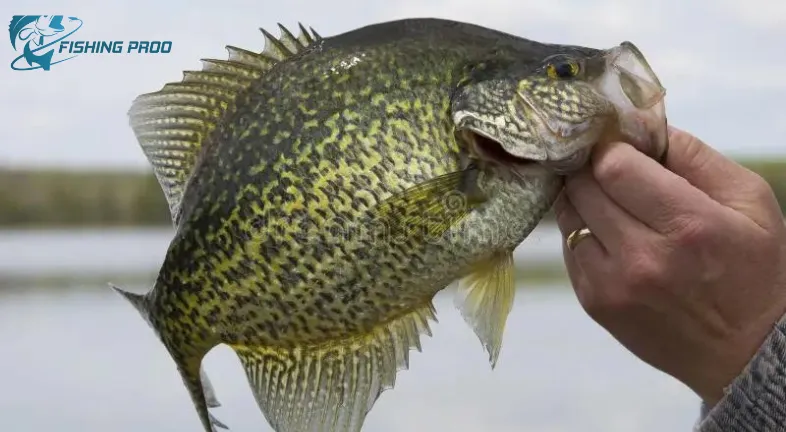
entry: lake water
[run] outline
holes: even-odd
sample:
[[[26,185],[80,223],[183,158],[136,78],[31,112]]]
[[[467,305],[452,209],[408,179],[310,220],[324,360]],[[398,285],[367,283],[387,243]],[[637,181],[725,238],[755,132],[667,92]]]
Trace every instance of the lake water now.
[[[379,432],[429,431],[477,432],[636,431],[690,431],[698,413],[698,399],[683,385],[637,360],[584,314],[564,281],[551,286],[521,287],[509,320],[503,350],[496,369],[491,371],[481,345],[454,309],[449,293],[436,298],[439,323],[432,326],[434,336],[423,340],[423,353],[412,352],[410,370],[399,372],[396,388],[383,394],[368,417],[364,431]],[[201,431],[195,411],[167,352],[134,310],[103,284],[71,282],[68,287],[24,285],[0,290],[0,368],[4,390],[0,393],[0,413],[4,430],[74,432]],[[154,273],[169,241],[170,230],[124,231],[42,232],[0,232],[0,278],[66,274],[77,276]],[[235,432],[271,431],[256,406],[238,360],[228,347],[218,347],[206,357],[206,367],[223,406],[212,412]],[[535,232],[515,254],[526,265],[553,264],[560,256],[559,233],[548,225]],[[138,292],[146,289],[140,285],[127,287]]]

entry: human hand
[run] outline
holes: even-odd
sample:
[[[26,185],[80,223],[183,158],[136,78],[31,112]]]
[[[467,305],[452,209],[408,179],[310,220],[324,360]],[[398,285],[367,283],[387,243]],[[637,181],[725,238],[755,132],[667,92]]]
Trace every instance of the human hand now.
[[[665,167],[627,144],[615,143],[597,148],[593,155],[591,165],[567,180],[565,190],[555,206],[559,226],[564,236],[587,225],[594,234],[577,243],[574,250],[564,249],[564,258],[573,287],[584,310],[637,357],[686,384],[711,406],[724,396],[724,390],[743,369],[786,310],[786,225],[772,189],[761,177],[730,160],[687,133],[672,128]]]

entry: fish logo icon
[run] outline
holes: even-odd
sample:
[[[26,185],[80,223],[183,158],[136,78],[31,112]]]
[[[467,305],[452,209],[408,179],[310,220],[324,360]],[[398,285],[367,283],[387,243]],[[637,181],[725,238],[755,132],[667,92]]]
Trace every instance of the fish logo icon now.
[[[11,62],[11,69],[16,70],[29,70],[42,69],[49,72],[52,65],[58,64],[75,57],[77,55],[59,56],[55,44],[76,32],[82,25],[82,20],[76,17],[67,17],[63,15],[14,15],[10,23],[9,30],[11,44],[14,49],[22,53]]]

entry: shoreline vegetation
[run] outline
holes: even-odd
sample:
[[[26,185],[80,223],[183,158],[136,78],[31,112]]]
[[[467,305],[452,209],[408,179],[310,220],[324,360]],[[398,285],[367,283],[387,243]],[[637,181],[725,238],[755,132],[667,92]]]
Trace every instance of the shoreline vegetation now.
[[[26,289],[35,288],[45,289],[54,288],[93,288],[111,293],[108,289],[108,282],[135,291],[141,290],[145,292],[151,287],[157,275],[154,270],[135,273],[76,273],[62,274],[52,273],[41,275],[30,274],[14,275],[4,275],[0,272],[0,293],[22,288]],[[564,287],[568,277],[566,270],[562,262],[556,262],[552,264],[533,266],[524,262],[515,264],[514,279],[517,289],[528,289],[551,288],[555,286]]]
[[[43,228],[128,227],[142,227],[167,226],[171,224],[167,204],[151,171],[74,171],[47,169],[20,169],[0,168],[0,229]],[[761,175],[773,188],[782,208],[786,213],[786,159],[778,160],[738,160],[745,166]],[[553,219],[551,212],[547,218]]]

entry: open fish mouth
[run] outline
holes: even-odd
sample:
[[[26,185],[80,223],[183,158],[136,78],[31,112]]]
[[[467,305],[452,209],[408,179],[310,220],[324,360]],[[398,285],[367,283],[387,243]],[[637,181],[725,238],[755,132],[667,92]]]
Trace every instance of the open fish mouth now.
[[[476,157],[483,160],[491,160],[500,164],[514,168],[523,168],[537,164],[542,161],[534,159],[515,155],[505,150],[501,143],[492,137],[485,134],[479,131],[468,129],[464,129],[460,131],[462,137],[470,146],[470,152]]]

